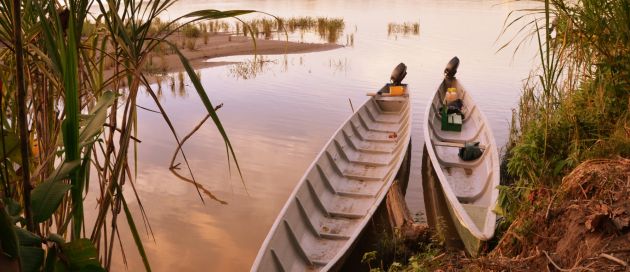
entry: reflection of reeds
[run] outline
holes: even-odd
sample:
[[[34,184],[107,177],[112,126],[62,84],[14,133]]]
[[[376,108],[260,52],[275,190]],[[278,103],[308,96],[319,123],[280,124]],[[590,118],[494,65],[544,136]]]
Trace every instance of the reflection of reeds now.
[[[180,96],[184,96],[182,94],[186,93],[185,92],[185,86],[184,75],[182,71],[178,72],[178,76],[179,88],[178,88]]]
[[[241,79],[245,79],[245,80],[254,78],[261,73],[265,71],[266,64],[271,63],[275,63],[275,61],[269,60],[263,57],[257,57],[253,59],[255,60],[250,60],[232,65],[229,69],[229,73],[236,78]]]
[[[419,23],[415,22],[406,22],[401,24],[399,23],[389,23],[388,26],[388,36],[401,34],[405,36],[410,35],[415,35],[415,36],[419,35],[420,30],[420,26]]]
[[[347,72],[349,69],[349,64],[347,59],[340,60],[342,59],[337,60],[329,59],[329,66],[333,71],[334,73],[341,72]]]
[[[170,76],[169,78],[170,80],[170,85],[169,83],[171,91],[172,92],[174,93],[175,91],[175,78],[174,76]]]
[[[354,47],[354,33],[350,33],[352,34],[346,35],[346,46],[349,46]]]

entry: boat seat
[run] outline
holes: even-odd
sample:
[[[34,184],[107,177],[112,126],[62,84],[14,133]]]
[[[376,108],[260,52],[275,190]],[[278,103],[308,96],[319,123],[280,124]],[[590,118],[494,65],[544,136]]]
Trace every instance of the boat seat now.
[[[368,142],[362,140],[358,137],[353,137],[356,135],[348,133],[345,128],[341,131],[346,141],[350,145],[355,149],[361,151],[361,152],[383,154],[387,154],[393,152],[396,146],[395,142],[387,143]]]
[[[375,103],[377,102],[368,102],[366,106],[366,111],[371,119],[378,123],[393,124],[400,124],[403,119],[409,111],[409,107],[405,107],[403,114],[399,115],[388,115],[382,114],[382,112],[376,107],[380,107]]]
[[[448,142],[438,141],[434,141],[434,145],[439,146],[455,147],[460,148],[464,147],[466,145],[463,143]],[[485,145],[481,145],[480,143],[479,147],[482,149],[486,149],[487,148]]]
[[[436,152],[436,156],[440,164],[447,167],[451,167],[466,168],[471,169],[477,167],[484,159],[486,155],[488,150],[488,146],[483,145],[484,150],[485,149],[480,157],[472,161],[465,161],[458,157],[458,161],[449,161],[442,158],[438,152]],[[436,142],[441,144],[433,144],[439,146],[456,147],[463,147],[465,144],[461,144],[461,146],[455,146],[461,143],[438,142]]]
[[[378,123],[372,120],[366,120],[366,117],[363,116],[361,112],[358,113],[358,118],[362,125],[370,131],[387,132],[396,132],[400,130],[401,125],[399,124],[388,124]]]
[[[441,141],[446,142],[464,143],[468,142],[472,142],[479,137],[479,136],[484,129],[485,127],[485,123],[478,127],[477,131],[470,137],[466,139],[453,138],[449,138],[442,135],[440,134],[446,134],[442,132],[442,133],[438,132],[433,124],[433,122],[429,122],[429,125],[432,131],[434,136]]]
[[[394,157],[387,154],[379,154],[362,152],[353,148],[354,147],[347,148],[343,145],[336,139],[333,140],[334,144],[337,149],[338,153],[342,155],[344,159],[353,163],[366,165],[373,166],[386,166],[390,164],[394,159]]]

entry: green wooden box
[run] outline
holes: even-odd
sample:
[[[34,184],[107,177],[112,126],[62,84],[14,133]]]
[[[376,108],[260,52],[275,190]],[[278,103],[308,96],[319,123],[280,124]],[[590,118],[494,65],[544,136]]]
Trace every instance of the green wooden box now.
[[[459,132],[461,131],[462,123],[462,116],[456,113],[448,114],[444,110],[442,113],[441,125],[441,129],[445,131],[454,131]]]

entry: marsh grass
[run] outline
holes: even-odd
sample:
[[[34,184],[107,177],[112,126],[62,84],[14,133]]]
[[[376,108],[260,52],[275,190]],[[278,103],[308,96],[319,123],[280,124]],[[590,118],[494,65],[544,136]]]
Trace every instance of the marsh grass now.
[[[502,48],[516,44],[516,51],[525,41],[532,40],[538,44],[539,69],[534,70],[525,83],[518,107],[513,113],[509,141],[507,146],[504,165],[506,169],[499,200],[507,224],[511,224],[520,214],[536,207],[529,204],[538,198],[551,197],[559,185],[563,176],[582,162],[592,158],[630,156],[630,42],[630,2],[623,0],[586,0],[578,1],[546,0],[541,2],[541,8],[514,11],[506,20],[505,29],[514,28],[517,22],[525,21],[525,27]]]
[[[337,43],[343,32],[345,25],[343,18],[314,17],[305,16],[307,17],[275,18],[257,18],[231,24],[221,21],[214,22],[215,25],[211,27],[211,32],[218,28],[225,32],[230,32],[240,36],[241,32],[244,36],[248,36],[252,35],[258,38],[270,39],[274,38],[274,34],[282,34],[285,30],[289,33],[302,32],[312,32],[317,34],[321,39],[331,43]]]
[[[193,51],[196,50],[196,45],[197,39],[195,38],[189,38],[191,39],[186,39],[186,46],[185,46],[189,51]]]
[[[406,22],[402,23],[388,23],[387,32],[389,37],[390,36],[399,35],[408,36],[412,35],[417,36],[420,34],[420,24],[417,22]]]
[[[21,265],[22,271],[83,270],[98,271],[109,270],[117,248],[122,248],[119,225],[130,231],[133,241],[147,271],[152,270],[138,230],[138,219],[151,237],[151,226],[134,184],[137,170],[137,96],[142,90],[151,97],[179,146],[181,141],[145,75],[153,70],[164,70],[165,61],[155,54],[168,51],[178,56],[194,89],[223,138],[229,161],[234,160],[234,152],[228,137],[198,76],[176,46],[167,38],[180,30],[194,40],[201,30],[197,24],[241,15],[253,12],[248,10],[223,11],[211,10],[197,11],[167,22],[159,18],[174,0],[87,1],[83,0],[66,1],[67,7],[55,1],[20,1],[0,0],[0,64],[17,68],[0,70],[2,130],[0,134],[0,236],[0,270],[17,271]],[[97,198],[93,222],[85,222],[83,202],[87,198]],[[141,214],[140,218],[132,216],[128,201],[136,202]],[[189,178],[198,190],[192,171],[187,167]],[[184,164],[188,165],[184,150],[180,149]],[[109,68],[113,70],[111,74],[103,72]],[[129,146],[135,147],[130,155]],[[122,194],[129,190],[134,194]],[[182,72],[180,82],[184,81]]]

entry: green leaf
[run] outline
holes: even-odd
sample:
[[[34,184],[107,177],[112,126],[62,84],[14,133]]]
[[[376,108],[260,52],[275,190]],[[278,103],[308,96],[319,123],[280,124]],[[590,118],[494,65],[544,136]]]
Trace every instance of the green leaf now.
[[[553,171],[553,175],[558,176],[564,168],[568,163],[568,158],[567,160],[563,160],[559,161],[556,163]]]
[[[47,240],[56,243],[60,246],[64,244],[65,242],[64,238],[58,234],[54,233],[52,233],[48,235]]]
[[[124,210],[128,224],[136,245],[141,256],[145,267],[146,271],[150,272],[151,268],[148,259],[138,232],[135,223],[131,214],[124,196],[121,195],[122,199],[121,203],[122,202]]]
[[[224,11],[214,10],[210,9],[212,10],[201,10],[192,12],[185,15],[182,17],[188,17],[186,18],[194,17],[198,19],[217,19],[233,17],[247,14],[252,13],[257,11],[253,10],[232,10]]]
[[[41,246],[42,242],[41,238],[35,234],[25,229],[14,227],[21,247],[26,246]]]
[[[40,271],[40,267],[42,266],[44,259],[44,250],[39,247],[27,247],[21,246],[19,249],[21,260],[22,272],[36,272]]]
[[[84,122],[85,126],[81,128],[79,139],[80,145],[84,145],[87,143],[92,142],[92,138],[93,138],[101,133],[104,122],[105,123],[107,116],[107,112],[110,106],[112,105],[116,98],[116,94],[110,91],[108,91],[103,93],[94,107],[92,108],[87,116],[84,115],[85,119]]]
[[[78,239],[68,243],[64,244],[61,248],[66,261],[67,261],[67,265],[70,271],[105,271],[100,265],[98,257],[98,253],[95,247],[90,240],[85,238],[83,239]]]
[[[33,213],[33,219],[35,223],[40,223],[48,220],[57,208],[71,186],[62,182],[53,180],[39,184],[32,192],[31,206]]]
[[[105,272],[106,270],[100,266],[98,265],[88,265],[78,270],[81,272]]]
[[[0,201],[0,251],[9,257],[14,258],[19,257],[18,244],[18,239],[16,234],[14,230],[14,224],[11,223],[11,219],[4,206],[4,202]]]
[[[2,138],[0,138],[0,156],[7,157],[12,161],[19,164],[21,163],[21,156],[19,150],[19,137],[15,133],[3,129],[2,131],[4,139],[4,143],[1,142]]]
[[[56,169],[47,177],[43,183],[57,181],[68,178],[70,172],[80,165],[81,161],[79,160],[74,160],[76,161],[66,162],[62,163],[62,165]]]
[[[187,58],[183,55],[176,45],[170,42],[165,40],[164,42],[171,46],[173,50],[179,57],[181,62],[185,69],[199,96],[202,101],[215,125],[222,137],[226,146],[226,150],[228,153],[228,164],[230,159],[230,153],[234,161],[240,176],[244,186],[245,185],[242,173],[237,159],[235,153],[228,136],[204,88],[199,79],[195,73]]]
[[[20,215],[21,207],[19,203],[13,199],[11,198],[7,198],[3,199],[5,205],[7,209],[8,214],[11,216],[18,216]]]
[[[46,256],[46,258],[43,271],[46,272],[61,272],[66,271],[65,266],[59,260],[57,256],[58,254],[57,246],[53,246],[48,249]]]

